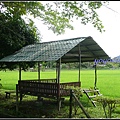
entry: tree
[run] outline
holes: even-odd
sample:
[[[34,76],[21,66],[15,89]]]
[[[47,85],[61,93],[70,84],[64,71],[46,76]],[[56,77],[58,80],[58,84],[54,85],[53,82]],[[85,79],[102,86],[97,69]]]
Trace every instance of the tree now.
[[[9,7],[7,7],[7,10],[4,10],[7,3],[4,3],[3,5],[2,1],[0,4],[2,8],[0,12],[0,37],[1,35],[0,40],[0,58],[2,58],[13,53],[18,50],[27,45],[35,43],[40,41],[40,33],[39,33],[37,28],[34,24],[34,22],[30,19],[26,19],[29,21],[25,22],[26,21],[22,18],[21,14],[22,12],[14,10],[11,7],[14,3],[9,4]],[[18,64],[12,63],[1,63],[0,66],[1,69],[5,69],[7,68],[11,70],[12,70],[18,66]],[[23,64],[23,68],[24,70],[28,68],[31,65],[35,65],[32,63],[28,63],[30,64]],[[14,9],[19,9],[16,7],[14,7]],[[15,14],[19,12],[21,13],[19,14]]]
[[[48,26],[48,28],[58,35],[64,33],[66,28],[73,29],[74,29],[71,23],[73,19],[77,19],[81,21],[81,24],[85,24],[90,23],[94,25],[100,32],[103,32],[104,25],[103,27],[102,22],[100,19],[97,13],[97,9],[101,8],[102,5],[107,3],[109,2],[99,1],[65,1],[45,2],[35,1],[29,2],[31,1],[19,2],[6,2],[2,1],[4,2],[0,2],[0,8],[1,6],[0,13],[0,27],[2,28],[0,31],[1,36],[0,41],[1,42],[0,47],[0,58],[4,57],[13,53],[21,48],[26,45],[38,42],[40,38],[40,34],[38,31],[37,27],[35,27],[32,17],[40,19],[44,24]],[[23,18],[24,15],[26,19]]]
[[[93,24],[101,33],[104,27],[102,24],[102,22],[99,18],[98,14],[97,13],[97,9],[102,8],[100,7],[109,3],[108,1],[64,1],[60,2],[60,1],[51,2],[41,1],[43,2],[37,1],[38,2],[34,1],[30,2],[26,1],[26,2],[0,2],[1,8],[7,9],[3,12],[8,16],[9,15],[13,16],[13,17],[17,15],[18,16],[27,15],[27,16],[31,15],[35,18],[39,18],[42,21],[44,21],[44,24],[48,25],[48,28],[52,30],[56,33],[59,34],[65,32],[65,28],[68,28],[73,29],[73,26],[70,25],[70,22],[72,22],[73,18],[79,19],[80,18],[81,23],[87,25],[85,24],[89,23]]]
[[[102,25],[102,21],[100,20],[98,15],[97,13],[97,9],[102,8],[100,7],[104,4],[108,4],[108,2],[96,1],[64,1],[60,2],[54,2],[54,4],[52,5],[49,3],[46,4],[47,8],[45,10],[45,15],[47,15],[47,17],[45,16],[43,20],[45,21],[44,23],[48,25],[49,29],[52,29],[55,34],[57,32],[59,34],[60,34],[65,32],[65,28],[68,28],[73,29],[73,25],[72,27],[70,23],[73,22],[74,19],[80,20],[82,25],[83,24],[86,25],[88,23],[90,23],[101,32],[105,31],[104,30],[104,26]]]
[[[25,23],[23,19],[19,18],[20,19],[16,19],[16,16],[15,18],[7,20],[6,22],[5,19],[1,19],[0,21],[2,21],[2,24],[0,24],[0,33],[1,37],[0,42],[1,43],[0,46],[0,58],[4,57],[13,53],[16,51],[17,51],[23,47],[27,45],[35,43],[39,41],[35,36],[34,34],[34,30],[30,30],[32,29]],[[2,64],[1,66],[3,69],[3,65],[5,69],[6,68],[13,69],[16,65],[13,68],[13,64],[11,63],[12,64],[5,63],[7,64]],[[4,21],[4,25],[3,23]]]
[[[1,16],[0,23],[1,21],[0,28],[1,28],[0,31],[0,36],[1,34],[0,41],[0,58],[1,58],[13,53],[14,52],[18,50],[22,47],[27,46],[25,45],[32,44],[38,42],[38,40],[36,37],[35,39],[34,30],[30,30],[32,29],[25,23],[23,19],[19,18],[19,19],[17,18],[16,20],[16,17],[12,19],[10,19],[6,21],[5,21],[4,17],[2,18]]]

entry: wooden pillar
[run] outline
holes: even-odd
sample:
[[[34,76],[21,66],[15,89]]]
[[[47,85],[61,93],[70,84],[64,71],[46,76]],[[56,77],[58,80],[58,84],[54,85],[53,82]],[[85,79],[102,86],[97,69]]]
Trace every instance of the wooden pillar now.
[[[38,81],[40,81],[40,70],[41,66],[40,62],[38,62]],[[41,100],[41,96],[38,95],[37,98],[38,101]]]
[[[19,62],[19,81],[21,81],[22,75],[21,76],[22,71],[21,68],[21,64]],[[16,101],[17,102],[18,102],[17,98],[18,100],[18,93],[19,89],[18,91],[19,88],[17,87],[21,87],[19,83],[16,87],[16,98],[17,96]],[[22,100],[23,95],[22,97],[22,93],[20,93],[20,104]]]
[[[60,76],[61,64],[61,60],[60,58],[57,66],[58,70],[57,78],[58,90],[58,99],[57,97],[58,101],[58,111],[60,111],[61,104],[60,95]]]
[[[56,74],[57,84],[58,82],[58,63],[56,61]]]
[[[21,80],[21,65],[19,63],[19,80]]]
[[[38,63],[38,80],[40,80],[40,68],[41,66],[39,62]]]
[[[96,89],[97,79],[97,65],[95,64],[94,68],[95,66],[95,78],[94,89]]]
[[[16,113],[18,113],[18,85],[16,83]]]
[[[19,107],[18,103],[19,97],[18,98],[18,93],[19,89],[18,91],[19,88],[17,87],[21,87],[17,85],[19,84],[16,84],[16,112],[18,115],[18,107]],[[19,62],[19,77],[18,79],[20,82],[22,77],[21,76],[21,64]],[[21,94],[20,95],[21,97]]]
[[[18,114],[18,84],[16,84],[16,111]],[[21,81],[21,64],[19,62],[19,76],[18,80]],[[19,85],[19,87],[20,87],[20,86]],[[20,95],[21,97],[21,94]]]
[[[57,74],[58,78],[58,80],[59,90],[58,88],[59,92],[59,97],[60,95],[60,72],[61,66],[60,68],[61,64],[61,60],[60,58],[58,65],[58,76]]]
[[[79,88],[81,86],[80,75],[81,62],[81,55],[80,44],[79,44],[78,48],[79,60],[79,72],[78,76]]]
[[[73,95],[73,91],[74,90],[70,89],[70,100],[69,101],[70,105],[69,114],[69,118],[72,118],[72,105],[73,97],[72,99]]]

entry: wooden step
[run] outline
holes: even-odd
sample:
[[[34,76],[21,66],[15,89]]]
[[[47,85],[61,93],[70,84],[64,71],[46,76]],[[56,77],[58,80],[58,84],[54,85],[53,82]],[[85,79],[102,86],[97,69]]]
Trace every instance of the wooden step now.
[[[98,90],[83,90],[83,92],[91,93],[98,92],[100,91]]]
[[[91,101],[95,103],[96,102],[98,101]]]
[[[93,96],[89,96],[89,98],[95,98],[97,96],[95,95],[91,95]]]
[[[88,97],[90,98],[94,98],[98,96],[102,96],[102,94],[97,94],[99,95],[94,95]]]

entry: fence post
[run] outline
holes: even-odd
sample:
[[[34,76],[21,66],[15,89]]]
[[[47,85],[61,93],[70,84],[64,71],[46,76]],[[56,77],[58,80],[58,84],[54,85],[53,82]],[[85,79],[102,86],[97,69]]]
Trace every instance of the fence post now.
[[[72,95],[73,91],[74,90],[70,89],[70,105],[69,114],[69,118],[72,118]]]
[[[18,116],[18,84],[16,84],[16,112]]]

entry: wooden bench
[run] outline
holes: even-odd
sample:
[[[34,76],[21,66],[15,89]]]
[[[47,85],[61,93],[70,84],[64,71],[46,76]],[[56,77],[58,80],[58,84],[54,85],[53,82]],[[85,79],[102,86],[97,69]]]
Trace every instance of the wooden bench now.
[[[5,94],[6,92],[5,98],[10,98],[10,94],[12,93],[16,93],[16,91],[14,90],[10,91],[5,91]]]

